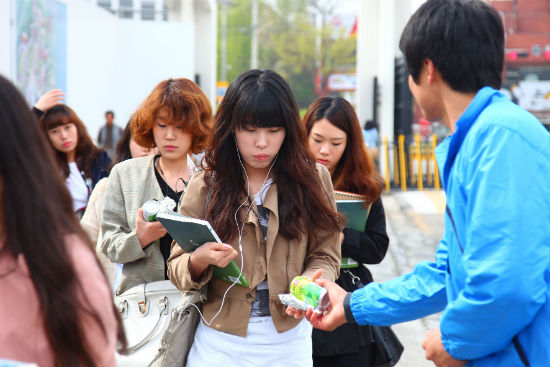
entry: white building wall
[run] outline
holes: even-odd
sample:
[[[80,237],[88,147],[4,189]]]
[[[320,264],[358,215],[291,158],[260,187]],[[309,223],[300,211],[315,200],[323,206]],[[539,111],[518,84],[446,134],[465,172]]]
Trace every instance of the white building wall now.
[[[184,77],[193,80],[197,72],[201,73],[201,83],[205,92],[213,102],[215,95],[215,46],[211,46],[214,53],[211,59],[214,67],[202,65],[198,67],[195,54],[202,52],[203,47],[197,45],[197,25],[189,21],[166,22],[130,20],[122,19],[99,7],[93,2],[85,0],[62,0],[67,6],[67,16],[66,103],[73,108],[85,123],[91,136],[96,137],[99,129],[104,123],[104,111],[111,110],[115,111],[115,122],[120,126],[125,126],[132,113],[145,98],[156,84],[164,79]],[[0,0],[0,73],[15,82],[15,5],[17,0]],[[212,83],[212,88],[204,88],[205,83]],[[214,38],[208,41],[214,45],[216,41],[214,32]],[[208,12],[200,15],[209,16]],[[214,14],[213,23],[216,19]]]
[[[395,58],[401,55],[399,48],[399,41],[403,29],[410,17],[425,0],[370,0],[361,2],[358,29],[357,47],[358,101],[358,119],[362,123],[373,117],[373,78],[378,76],[380,103],[378,107],[379,127],[380,140],[386,137],[392,142],[394,133],[394,112]],[[385,155],[381,153],[379,165],[382,175],[385,175]]]
[[[198,52],[195,52],[195,71],[199,78],[200,86],[207,96],[208,96],[212,106],[216,105],[217,56],[217,5],[215,0],[204,0],[195,6],[195,22],[197,30],[195,40]]]

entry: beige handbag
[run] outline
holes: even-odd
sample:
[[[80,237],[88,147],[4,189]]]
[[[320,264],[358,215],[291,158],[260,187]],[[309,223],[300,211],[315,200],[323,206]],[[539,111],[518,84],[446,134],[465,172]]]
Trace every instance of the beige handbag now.
[[[168,280],[142,284],[131,288],[122,294],[115,297],[115,303],[120,313],[128,341],[128,351],[127,355],[116,354],[117,366],[185,366],[188,353],[193,342],[196,328],[200,319],[199,313],[195,305],[200,308],[200,304],[206,299],[206,288],[198,292],[181,292]]]

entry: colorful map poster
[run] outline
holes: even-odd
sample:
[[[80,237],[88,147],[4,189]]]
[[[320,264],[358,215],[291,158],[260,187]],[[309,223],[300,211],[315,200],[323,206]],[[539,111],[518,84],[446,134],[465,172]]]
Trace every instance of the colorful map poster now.
[[[66,40],[67,20],[66,4],[57,0],[17,0],[16,5],[16,83],[30,105],[34,104],[42,94],[51,89],[58,88],[66,91],[66,52],[67,44]]]

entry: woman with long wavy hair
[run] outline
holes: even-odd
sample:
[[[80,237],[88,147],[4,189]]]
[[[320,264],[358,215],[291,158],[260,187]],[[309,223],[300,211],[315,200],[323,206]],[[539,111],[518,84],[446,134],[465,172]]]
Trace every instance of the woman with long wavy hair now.
[[[311,365],[311,328],[306,321],[287,316],[278,295],[289,292],[290,283],[295,276],[317,277],[322,269],[322,277],[336,279],[340,259],[339,224],[329,172],[325,167],[316,163],[307,151],[305,130],[300,120],[296,102],[288,84],[275,72],[268,70],[250,70],[240,75],[231,83],[216,115],[214,130],[206,150],[204,170],[193,177],[183,198],[179,213],[196,218],[206,217],[224,243],[207,242],[189,254],[174,244],[169,261],[169,277],[181,291],[199,289],[208,282],[208,297],[202,308],[203,322],[199,324],[188,358],[188,366],[222,366],[229,365],[252,366]],[[234,259],[249,283],[247,288],[213,277],[213,265],[223,267]]]
[[[341,250],[343,259],[340,276],[335,282],[348,291],[353,291],[373,281],[372,275],[364,264],[379,264],[383,259],[388,249],[389,239],[386,232],[385,213],[380,195],[383,188],[383,181],[379,174],[375,172],[372,160],[368,155],[361,133],[361,128],[352,105],[341,97],[325,97],[316,99],[309,107],[304,117],[304,122],[308,137],[308,146],[318,162],[326,166],[331,174],[335,190],[359,194],[365,196],[365,203],[370,209],[363,232],[346,227],[343,229]],[[313,356],[314,366],[371,366],[394,365],[400,357],[400,343],[389,328],[375,328],[368,325],[364,326],[346,324],[332,332],[313,330]],[[399,347],[393,351],[389,351],[385,348],[391,340]]]
[[[39,121],[43,131],[55,153],[55,158],[64,178],[73,200],[73,210],[80,218],[85,211],[91,192],[99,180],[108,175],[108,169],[111,159],[103,149],[97,147],[88,134],[85,126],[76,113],[66,104],[56,105],[45,111]]]
[[[115,309],[108,284],[87,237],[80,227],[72,209],[71,197],[60,176],[52,173],[58,171],[52,152],[36,124],[36,120],[22,96],[8,80],[0,76],[0,186],[0,288],[2,292],[0,299],[0,356],[7,359],[35,363],[42,366],[90,366],[115,364],[114,352],[117,341],[125,342],[118,313]]]

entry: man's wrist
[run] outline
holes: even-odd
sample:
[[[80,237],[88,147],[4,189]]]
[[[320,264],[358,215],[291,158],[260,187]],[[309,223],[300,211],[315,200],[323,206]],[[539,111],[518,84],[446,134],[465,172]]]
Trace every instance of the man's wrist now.
[[[348,292],[345,297],[344,300],[343,305],[345,317],[347,322],[350,323],[354,323],[356,322],[351,309],[351,300],[352,292]]]

